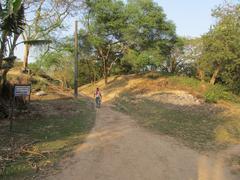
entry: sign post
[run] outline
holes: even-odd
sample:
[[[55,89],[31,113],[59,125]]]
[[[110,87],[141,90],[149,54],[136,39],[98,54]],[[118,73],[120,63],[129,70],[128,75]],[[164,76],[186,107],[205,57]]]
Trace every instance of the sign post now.
[[[9,118],[10,118],[10,131],[12,131],[13,121],[14,105],[16,104],[16,100],[20,100],[19,99],[23,100],[24,104],[26,102],[27,104],[27,102],[29,103],[30,102],[31,90],[31,84],[15,84],[14,87],[13,102],[12,100],[11,106],[11,110]],[[27,97],[27,101],[26,99]]]
[[[28,97],[29,102],[30,100],[31,90],[31,86],[30,84],[28,85],[14,85],[14,98],[17,97]]]

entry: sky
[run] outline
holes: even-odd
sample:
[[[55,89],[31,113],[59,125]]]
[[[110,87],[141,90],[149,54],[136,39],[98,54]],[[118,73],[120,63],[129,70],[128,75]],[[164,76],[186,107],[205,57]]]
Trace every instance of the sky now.
[[[212,8],[213,10],[217,5],[221,4],[225,1],[223,0],[153,0],[156,2],[162,7],[163,7],[165,14],[166,14],[168,19],[173,21],[175,23],[176,27],[177,34],[181,36],[192,37],[198,37],[202,35],[207,32],[212,24],[214,24],[214,18],[211,17]],[[16,55],[20,58],[22,59],[23,57],[23,47],[19,46],[16,51]],[[72,27],[68,28],[71,29],[68,31],[66,35],[70,35],[73,34],[74,26],[74,18],[73,20]],[[33,50],[30,53],[30,62],[34,61],[35,58]],[[235,2],[240,2],[240,0],[229,0],[231,1],[237,3]]]
[[[193,37],[198,37],[207,32],[212,24],[214,24],[214,18],[211,17],[211,13],[214,8],[218,5],[223,3],[225,1],[221,0],[155,0],[159,5],[163,7],[165,14],[166,14],[168,19],[172,20],[175,24],[177,28],[176,30],[178,35],[182,36]],[[232,0],[232,2],[240,2],[240,0]]]

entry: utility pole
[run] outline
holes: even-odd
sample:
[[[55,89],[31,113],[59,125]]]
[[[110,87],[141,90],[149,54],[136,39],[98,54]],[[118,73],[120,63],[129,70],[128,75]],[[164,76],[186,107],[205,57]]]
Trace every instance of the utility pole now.
[[[74,97],[77,98],[78,96],[78,23],[79,22],[75,21],[75,54],[74,69]]]

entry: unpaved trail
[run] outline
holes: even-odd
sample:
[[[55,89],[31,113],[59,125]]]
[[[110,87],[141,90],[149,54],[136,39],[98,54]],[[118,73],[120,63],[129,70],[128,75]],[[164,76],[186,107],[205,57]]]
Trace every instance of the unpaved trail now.
[[[62,170],[59,174],[53,175],[47,178],[51,180],[227,180],[236,179],[224,164],[224,159],[219,155],[212,157],[200,154],[182,145],[172,138],[166,136],[153,133],[138,126],[135,121],[128,116],[111,109],[110,105],[106,105],[97,111],[97,115],[95,127],[89,135],[84,144],[80,145],[76,151],[74,156],[61,162]]]

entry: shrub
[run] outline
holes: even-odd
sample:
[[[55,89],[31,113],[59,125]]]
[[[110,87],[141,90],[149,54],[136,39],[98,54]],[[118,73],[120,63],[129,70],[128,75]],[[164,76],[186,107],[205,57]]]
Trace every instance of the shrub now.
[[[228,92],[226,88],[220,85],[213,85],[215,86],[210,86],[206,92],[204,94],[205,101],[211,103],[215,103],[219,100],[226,100],[234,102],[239,102],[239,98],[235,95],[230,92]]]
[[[204,98],[206,102],[211,103],[217,103],[217,102],[220,98],[219,93],[218,95],[218,91],[214,91],[217,89],[213,88],[211,88],[207,90],[204,94]]]

